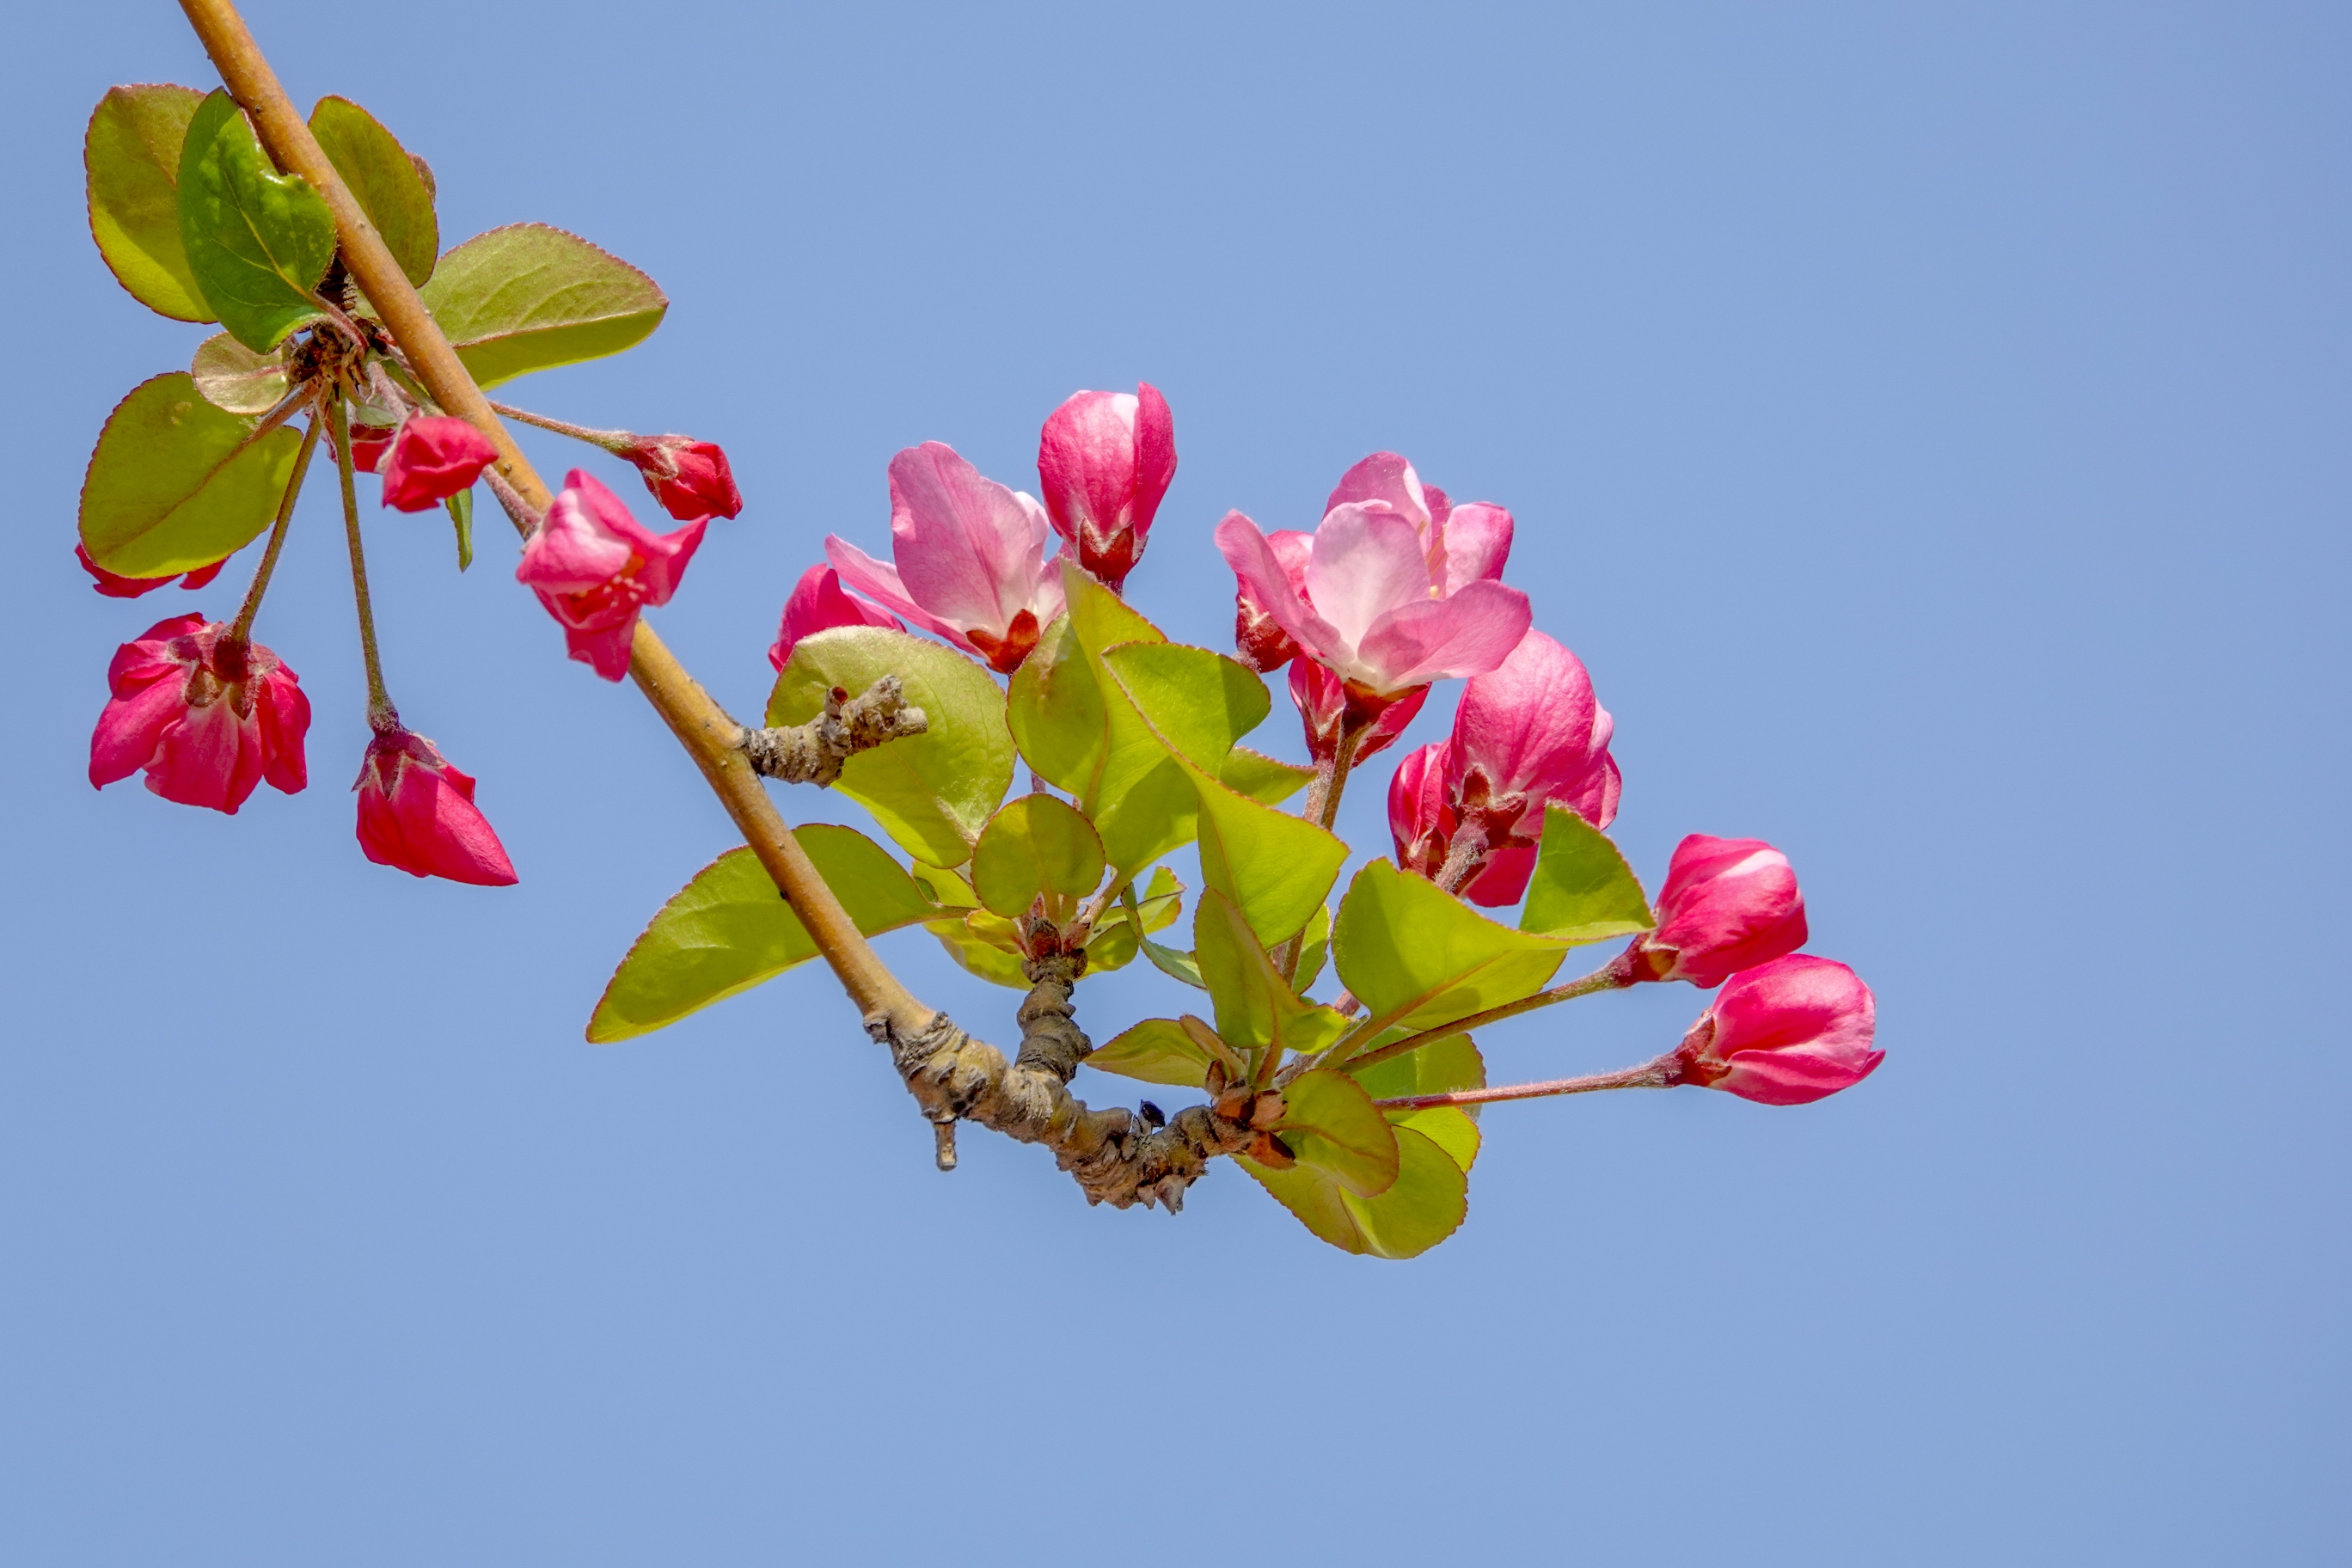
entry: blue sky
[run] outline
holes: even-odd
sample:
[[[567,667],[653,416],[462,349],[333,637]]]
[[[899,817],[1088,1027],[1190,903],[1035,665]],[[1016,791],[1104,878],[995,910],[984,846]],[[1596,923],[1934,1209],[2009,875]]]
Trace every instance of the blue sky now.
[[[1070,390],[1153,381],[1173,404],[1181,465],[1132,595],[1175,637],[1221,644],[1232,590],[1207,532],[1227,508],[1303,527],[1347,464],[1382,447],[1519,520],[1511,576],[1593,671],[1627,779],[1618,837],[1652,883],[1685,831],[1769,837],[1803,877],[1816,940],[1876,986],[1886,1066],[1858,1090],[1800,1110],[1685,1091],[1496,1108],[1459,1237],[1404,1266],[1332,1252],[1227,1168],[1177,1217],[1089,1211],[1042,1154],[974,1133],[954,1176],[825,974],[803,971],[648,1039],[590,1048],[579,1032],[614,960],[729,829],[647,707],[566,661],[496,532],[462,579],[439,526],[370,513],[388,675],[405,718],[472,773],[523,879],[503,891],[416,882],[361,859],[345,788],[363,745],[362,689],[328,489],[305,504],[260,629],[312,694],[311,789],[222,818],[82,776],[112,646],[187,604],[225,617],[236,590],[101,601],[70,562],[75,489],[106,408],[200,341],[119,292],[82,227],[79,128],[110,83],[214,80],[173,8],[107,3],[20,18],[6,127],[19,635],[0,956],[16,1017],[0,1051],[0,1555],[35,1563],[1024,1562],[1081,1549],[1192,1563],[1208,1542],[1308,1562],[2323,1563],[2348,1553],[2339,919],[2345,851],[2347,21],[2325,5],[806,7],[425,3],[328,35],[319,7],[255,3],[247,15],[296,97],[353,96],[434,163],[446,240],[526,217],[579,231],[654,273],[674,307],[643,350],[509,389],[548,414],[725,442],[750,505],[713,532],[658,627],[723,702],[756,710],[777,608],[828,531],[881,547],[890,453],[940,438],[1007,483],[1033,487],[1036,426]],[[1659,986],[1497,1027],[1483,1042],[1498,1079],[1597,1070],[1664,1049],[1703,1004]],[[1006,1039],[1012,995],[962,977],[916,931],[884,948],[927,999]],[[1097,1038],[1182,999],[1131,970],[1081,992]],[[1386,852],[1376,789],[1341,824],[1363,855]],[[799,791],[794,817],[859,822],[851,803]]]

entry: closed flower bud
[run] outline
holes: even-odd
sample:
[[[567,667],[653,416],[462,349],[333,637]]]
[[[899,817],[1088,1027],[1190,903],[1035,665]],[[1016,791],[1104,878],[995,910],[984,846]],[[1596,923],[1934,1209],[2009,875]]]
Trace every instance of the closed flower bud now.
[[[1412,687],[1400,694],[1376,693],[1345,680],[1312,658],[1299,656],[1292,662],[1288,691],[1300,714],[1309,752],[1318,763],[1327,763],[1336,756],[1343,729],[1354,730],[1360,734],[1351,767],[1394,742],[1426,702],[1428,686]]]
[[[1876,1068],[1885,1053],[1874,1047],[1874,997],[1851,968],[1832,960],[1795,953],[1733,975],[1670,1058],[1676,1081],[1724,1090],[1763,1104],[1786,1105],[1808,1103],[1857,1083]]]
[[[382,465],[383,504],[407,512],[424,511],[472,487],[484,468],[497,459],[497,449],[488,438],[466,420],[453,416],[418,415],[402,424]],[[355,433],[352,442],[356,452],[361,441]]]
[[[1072,395],[1046,420],[1042,432],[1038,465],[1043,500],[1052,526],[1074,550],[1082,567],[1117,592],[1142,552],[1150,528],[1176,468],[1171,414],[1163,396],[1148,384],[1139,384],[1135,394],[1082,391]]]
[[[738,517],[744,505],[724,450],[716,444],[682,436],[668,435],[655,437],[635,437],[615,451],[637,468],[648,489],[668,515],[682,522],[715,517]]]
[[[475,780],[448,763],[430,741],[401,727],[395,718],[382,722],[368,746],[357,782],[357,837],[367,859],[422,877],[431,876],[473,885],[504,886],[518,880],[505,850],[474,801]]]
[[[1787,857],[1764,841],[1690,835],[1676,847],[1655,910],[1657,927],[1635,942],[1636,976],[1643,979],[1685,980],[1703,988],[1714,986],[1738,971],[1751,969],[1797,951],[1809,937],[1801,893]]]
[[[174,581],[172,575],[148,578],[127,577],[110,572],[97,564],[83,544],[76,543],[75,552],[79,564],[92,577],[94,591],[104,596],[127,599],[141,596]],[[190,590],[202,588],[215,579],[226,563],[224,559],[189,572],[180,578],[181,587]]]
[[[827,564],[812,566],[798,581],[783,609],[778,638],[768,652],[772,667],[782,672],[799,639],[818,631],[843,626],[869,626],[904,630],[899,619],[844,590],[836,572]]]
[[[603,678],[616,681],[628,672],[632,636],[641,609],[667,603],[702,537],[708,519],[697,519],[667,535],[656,535],[639,525],[611,490],[583,470],[572,469],[540,528],[526,541],[516,574],[563,627],[571,658],[590,664]]]
[[[262,780],[284,793],[298,793],[307,783],[303,747],[310,713],[296,675],[266,647],[228,638],[226,626],[189,615],[161,622],[118,651],[108,670],[110,697],[93,732],[89,776],[97,788],[144,769],[149,790],[168,800],[235,814]]]

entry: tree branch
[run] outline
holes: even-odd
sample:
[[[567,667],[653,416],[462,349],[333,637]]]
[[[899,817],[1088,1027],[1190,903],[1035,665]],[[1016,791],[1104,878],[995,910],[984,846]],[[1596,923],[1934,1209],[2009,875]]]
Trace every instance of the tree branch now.
[[[758,773],[787,783],[811,783],[825,788],[836,781],[850,755],[898,738],[924,733],[929,726],[923,709],[907,706],[898,677],[884,676],[861,695],[852,699],[843,687],[829,689],[822,714],[797,726],[742,730],[738,744]]]

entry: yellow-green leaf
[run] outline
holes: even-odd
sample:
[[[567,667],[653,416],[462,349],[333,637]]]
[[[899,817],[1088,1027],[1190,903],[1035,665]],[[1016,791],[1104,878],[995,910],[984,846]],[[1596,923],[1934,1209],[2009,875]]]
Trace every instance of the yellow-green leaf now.
[[[1400,1170],[1390,1186],[1375,1197],[1362,1197],[1349,1192],[1328,1172],[1303,1163],[1290,1170],[1276,1172],[1243,1155],[1237,1163],[1319,1238],[1351,1253],[1394,1259],[1414,1257],[1441,1242],[1457,1229],[1466,1215],[1466,1175],[1462,1166],[1434,1142],[1408,1126],[1394,1127]]]
[[[328,96],[315,105],[308,124],[334,167],[411,283],[422,287],[435,272],[439,239],[434,196],[420,166],[386,128],[358,104],[338,96]]]
[[[856,695],[887,674],[899,677],[907,701],[925,712],[928,730],[850,756],[835,788],[867,807],[886,832],[919,861],[948,868],[962,865],[1013,780],[1015,751],[1004,723],[1004,697],[987,672],[969,658],[935,642],[887,628],[861,626],[828,629],[800,639],[772,690],[766,721],[772,727],[802,723],[821,712],[827,692],[836,686]]]
[[[485,390],[525,374],[617,353],[642,341],[658,326],[667,310],[667,299],[647,275],[578,237],[542,224],[517,224],[478,235],[444,255],[420,294],[468,370]]]
[[[124,576],[152,577],[177,574],[222,559],[248,542],[271,522],[290,476],[301,437],[284,426],[251,440],[257,420],[226,413],[204,399],[186,373],[169,373],[141,384],[111,412],[93,451],[81,494],[79,526],[83,543],[99,565]]]
[[[181,236],[178,199],[178,165],[188,126],[205,95],[199,89],[173,85],[149,84],[111,88],[95,108],[84,139],[88,211],[92,235],[105,262],[122,287],[143,304],[167,317],[186,321],[210,321],[214,318],[187,259]]]
[[[1195,1089],[1203,1088],[1211,1056],[1176,1019],[1150,1019],[1133,1026],[1085,1058],[1087,1067],[1147,1082]]]
[[[764,981],[816,955],[816,945],[749,847],[737,847],[718,858],[665,905],[629,950],[606,987],[587,1028],[590,1042],[608,1043],[646,1034]],[[860,931],[870,936],[936,918],[941,911],[885,849],[849,827],[810,824],[793,833]]]
[[[1512,930],[1487,920],[1425,879],[1378,860],[1363,868],[1351,883],[1335,921],[1333,950],[1339,980],[1366,1005],[1366,1016],[1350,1034],[1351,1052],[1392,1025],[1425,1029],[1531,994],[1546,985],[1563,960],[1568,942]]]
[[[244,113],[225,90],[215,90],[198,108],[189,123],[178,166],[178,201],[182,242],[187,263],[208,307],[226,331],[251,350],[269,351],[293,331],[328,314],[314,293],[336,251],[333,216],[323,197],[298,175],[277,174]]]
[[[1538,864],[1530,880],[1520,923],[1521,930],[1581,944],[1650,930],[1654,924],[1643,889],[1614,843],[1570,808],[1548,804]]]
[[[1389,1121],[1353,1078],[1319,1068],[1304,1074],[1281,1089],[1285,1110],[1275,1128],[1302,1166],[1312,1166],[1328,1173],[1350,1194],[1370,1197],[1386,1191],[1399,1174],[1398,1140]]]
[[[987,823],[976,842],[971,858],[971,885],[984,908],[1014,921],[1027,912],[1041,894],[1068,899],[1082,898],[1098,886],[1106,865],[1101,844],[1091,824],[1073,807],[1052,795],[1033,794],[1008,800]]]

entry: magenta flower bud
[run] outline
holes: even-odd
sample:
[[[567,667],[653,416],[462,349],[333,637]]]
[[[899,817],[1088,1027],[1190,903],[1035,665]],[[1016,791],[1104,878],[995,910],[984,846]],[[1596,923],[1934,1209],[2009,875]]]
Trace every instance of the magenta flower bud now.
[[[637,468],[649,491],[667,512],[679,521],[689,521],[717,516],[731,519],[740,515],[743,502],[724,451],[716,444],[668,434],[656,437],[635,437],[616,453]]]
[[[656,535],[638,524],[617,497],[593,477],[575,468],[539,528],[525,543],[515,577],[532,590],[564,629],[570,658],[590,664],[604,679],[617,681],[629,671],[631,638],[642,608],[667,604],[702,537],[708,519],[697,519],[667,535]]]
[[[1874,1047],[1875,998],[1848,965],[1819,957],[1796,953],[1733,975],[1672,1057],[1680,1082],[1718,1089],[1760,1103],[1789,1106],[1815,1100],[1861,1081],[1878,1067],[1885,1053]]]
[[[352,464],[355,473],[379,473],[383,460],[397,437],[399,427],[371,425],[353,420],[349,425],[352,448]],[[336,447],[331,431],[328,437],[331,449]]]
[[[782,672],[799,639],[818,631],[843,626],[869,626],[904,630],[903,624],[893,616],[845,592],[835,570],[821,563],[808,569],[799,580],[783,607],[778,638],[768,652],[772,667]]]
[[[1043,500],[1053,529],[1075,550],[1080,565],[1117,593],[1143,552],[1147,534],[1177,467],[1171,413],[1163,396],[1149,384],[1139,384],[1135,394],[1080,391],[1063,402],[1042,429],[1038,465]]]
[[[490,440],[468,422],[455,416],[417,415],[401,425],[381,466],[383,505],[411,513],[428,510],[472,486],[484,468],[497,459],[497,449]],[[356,431],[352,439],[355,457],[362,443]]]
[[[352,786],[357,794],[357,837],[367,859],[422,877],[432,876],[471,885],[505,886],[519,880],[504,848],[474,801],[476,780],[446,763],[430,741],[404,729],[394,718],[381,721],[365,752],[362,772]]]
[[[1530,630],[1499,668],[1467,682],[1448,743],[1416,753],[1391,785],[1391,823],[1400,865],[1443,882],[1453,879],[1465,898],[1490,908],[1515,903],[1523,896],[1536,862],[1546,804],[1562,805],[1601,829],[1613,821],[1622,788],[1620,771],[1609,749],[1614,722],[1594,696],[1589,674],[1575,655],[1547,635]],[[1405,799],[1437,803],[1401,806]]]
[[[108,571],[98,564],[83,545],[77,543],[75,552],[79,564],[92,577],[94,591],[104,596],[127,599],[141,596],[174,581],[172,575],[146,578],[126,577]],[[180,578],[182,588],[191,590],[202,588],[215,579],[226,563],[224,559],[189,572]]]
[[[1036,499],[986,479],[945,444],[928,442],[896,454],[889,466],[894,565],[884,564],[837,537],[827,537],[826,554],[845,587],[987,661],[998,673],[1010,674],[1020,667],[1065,603],[1059,569],[1043,552],[1053,529]]]
[[[1634,942],[1638,978],[1687,981],[1705,989],[1739,971],[1751,969],[1797,951],[1808,938],[1807,920],[1796,878],[1786,856],[1764,841],[1690,835],[1677,846],[1655,908],[1658,927]]]
[[[1289,693],[1300,713],[1310,753],[1318,765],[1335,759],[1343,727],[1355,729],[1360,734],[1351,767],[1394,742],[1423,706],[1430,689],[1425,685],[1391,694],[1374,693],[1346,681],[1313,659],[1300,656],[1291,665]]]
[[[308,784],[303,745],[310,713],[297,676],[266,647],[227,638],[226,626],[194,615],[164,620],[119,649],[108,670],[110,697],[93,732],[89,776],[97,788],[145,770],[147,789],[165,799],[234,815],[264,779],[283,793],[297,793]]]

